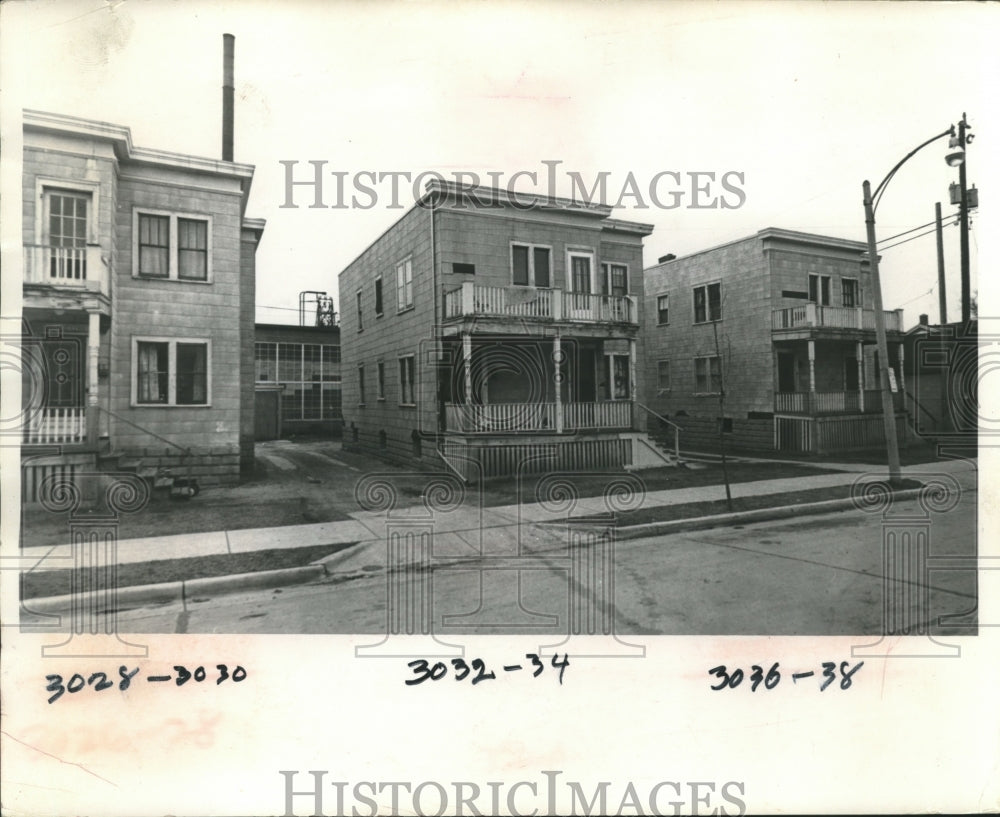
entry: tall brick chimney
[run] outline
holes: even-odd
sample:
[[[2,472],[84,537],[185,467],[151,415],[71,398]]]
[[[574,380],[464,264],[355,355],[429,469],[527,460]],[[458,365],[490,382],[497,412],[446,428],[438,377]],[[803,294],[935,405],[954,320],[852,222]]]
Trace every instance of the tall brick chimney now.
[[[230,34],[223,34],[224,52],[222,99],[223,107],[222,130],[222,159],[229,162],[233,161],[234,98],[234,36]]]

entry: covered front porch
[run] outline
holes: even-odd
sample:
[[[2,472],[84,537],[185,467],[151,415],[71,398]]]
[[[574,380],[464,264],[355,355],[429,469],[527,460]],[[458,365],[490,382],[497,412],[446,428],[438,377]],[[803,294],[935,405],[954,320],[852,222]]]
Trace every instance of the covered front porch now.
[[[563,337],[558,334],[551,337],[466,334],[445,340],[447,366],[440,384],[442,430],[464,434],[497,434],[524,433],[561,434],[585,431],[624,431],[636,429],[635,394],[635,340]]]
[[[95,449],[102,432],[99,408],[102,402],[101,375],[101,350],[102,334],[107,332],[109,320],[97,311],[47,309],[26,306],[23,312],[26,330],[22,337],[22,418],[21,439],[23,446],[48,445],[77,446]]]
[[[811,416],[839,414],[877,414],[882,412],[882,399],[875,366],[877,352],[859,340],[809,340],[774,342],[774,413]],[[895,389],[891,392],[895,411],[902,411],[902,396],[905,392],[904,352],[902,343],[890,343],[889,349]]]

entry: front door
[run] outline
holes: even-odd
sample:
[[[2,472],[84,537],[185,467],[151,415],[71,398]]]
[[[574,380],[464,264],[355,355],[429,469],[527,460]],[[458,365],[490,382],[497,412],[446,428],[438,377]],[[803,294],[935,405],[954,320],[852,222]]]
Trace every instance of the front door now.
[[[859,390],[859,369],[857,360],[853,357],[849,357],[844,359],[844,389],[849,392],[853,392]]]
[[[795,359],[794,354],[787,352],[779,352],[777,357],[778,377],[778,393],[791,393],[796,391],[795,379]]]

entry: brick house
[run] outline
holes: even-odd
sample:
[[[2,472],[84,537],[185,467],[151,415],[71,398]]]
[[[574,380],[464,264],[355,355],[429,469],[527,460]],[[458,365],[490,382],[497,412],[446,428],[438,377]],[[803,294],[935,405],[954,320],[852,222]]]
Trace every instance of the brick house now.
[[[444,182],[430,182],[423,197],[340,274],[344,434],[345,445],[405,461],[441,466],[442,461],[464,477],[510,475],[523,468],[617,469],[669,462],[644,434],[644,416],[634,397],[641,392],[642,239],[653,229],[647,225],[610,219],[611,207],[485,188],[463,189]]]
[[[686,448],[717,447],[720,422],[728,444],[741,449],[795,451],[816,453],[865,448],[885,444],[880,393],[877,380],[873,301],[865,243],[768,227],[754,235],[680,258],[666,257],[645,272],[645,322],[641,328],[646,350],[647,402],[654,410],[681,426]],[[902,310],[884,312],[891,361],[901,393],[906,381],[898,362],[903,359]],[[904,440],[905,424],[901,413],[897,415],[900,440]],[[719,392],[724,385],[726,410],[720,413]]]
[[[263,220],[246,218],[245,210],[253,174],[253,166],[135,147],[128,127],[37,111],[23,112],[23,421],[22,452],[25,501],[34,501],[39,480],[55,469],[131,468],[150,478],[166,471],[207,484],[235,481],[253,456],[253,332],[256,249],[264,228]]]

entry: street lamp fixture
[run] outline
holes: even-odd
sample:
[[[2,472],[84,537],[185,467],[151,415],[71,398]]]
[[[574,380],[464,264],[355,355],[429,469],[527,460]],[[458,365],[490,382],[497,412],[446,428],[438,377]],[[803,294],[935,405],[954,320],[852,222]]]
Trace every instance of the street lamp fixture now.
[[[898,162],[875,189],[873,194],[868,179],[863,182],[864,205],[867,234],[868,252],[874,301],[876,341],[878,352],[878,372],[882,403],[882,409],[887,450],[889,484],[894,487],[901,485],[901,474],[897,433],[890,378],[890,369],[879,270],[879,258],[876,245],[875,212],[886,187],[900,167],[914,155],[929,144],[947,136],[951,137],[945,159],[949,166],[963,166],[965,159],[965,119],[964,115],[957,135],[954,126],[930,138],[911,151]]]

